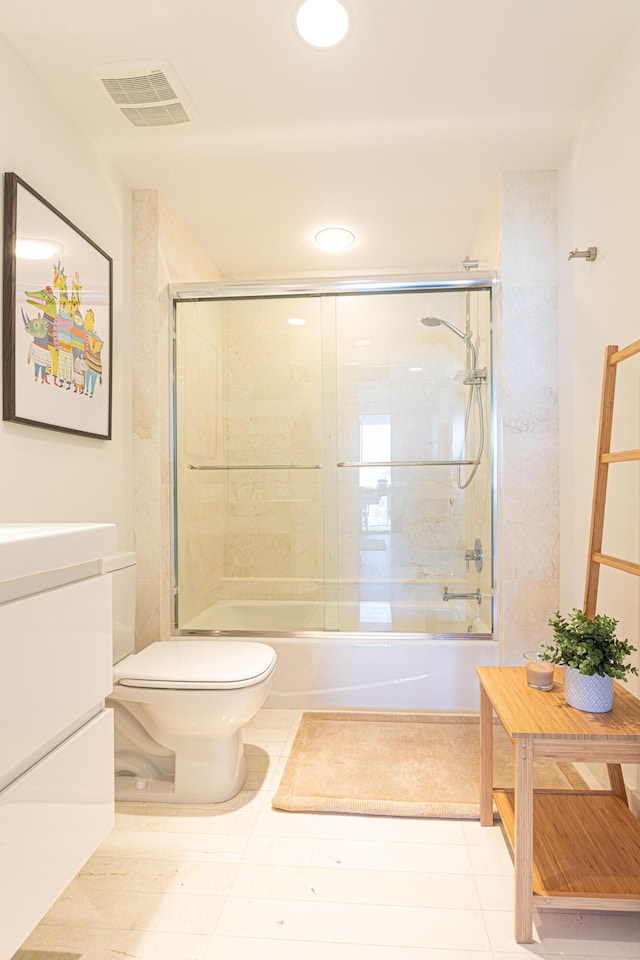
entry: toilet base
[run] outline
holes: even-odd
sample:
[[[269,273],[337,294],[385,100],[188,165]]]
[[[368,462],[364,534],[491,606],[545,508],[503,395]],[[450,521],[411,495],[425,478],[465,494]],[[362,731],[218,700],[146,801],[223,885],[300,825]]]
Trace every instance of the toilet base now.
[[[246,779],[246,771],[241,730],[228,737],[220,738],[177,738],[175,761],[175,777],[149,778],[117,772],[115,780],[115,799],[119,801],[158,802],[187,804],[192,803],[219,803],[232,798],[242,789]],[[118,754],[116,750],[116,771],[118,771]]]

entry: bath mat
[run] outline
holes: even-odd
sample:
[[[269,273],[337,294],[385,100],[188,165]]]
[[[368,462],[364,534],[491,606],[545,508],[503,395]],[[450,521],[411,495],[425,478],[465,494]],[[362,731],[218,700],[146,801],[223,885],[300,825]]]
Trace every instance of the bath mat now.
[[[476,715],[446,714],[409,714],[308,712],[303,714],[278,790],[272,802],[274,809],[297,812],[341,813],[448,819],[479,819],[480,754],[479,747],[479,721]],[[534,782],[538,789],[589,789],[572,763],[536,763]],[[511,741],[497,722],[494,728],[494,784],[507,787],[513,784],[514,755]]]

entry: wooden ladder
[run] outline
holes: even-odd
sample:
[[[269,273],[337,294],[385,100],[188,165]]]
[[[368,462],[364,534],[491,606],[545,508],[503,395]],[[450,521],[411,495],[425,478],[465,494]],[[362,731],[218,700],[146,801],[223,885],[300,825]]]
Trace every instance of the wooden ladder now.
[[[596,613],[600,566],[605,565],[640,577],[640,564],[603,554],[602,545],[609,464],[640,460],[640,449],[611,452],[610,448],[613,418],[616,378],[618,364],[640,353],[640,339],[620,350],[614,345],[606,346],[605,353],[597,452],[584,602],[584,613],[592,620]],[[612,790],[627,802],[625,786],[619,764],[608,764],[607,767]]]

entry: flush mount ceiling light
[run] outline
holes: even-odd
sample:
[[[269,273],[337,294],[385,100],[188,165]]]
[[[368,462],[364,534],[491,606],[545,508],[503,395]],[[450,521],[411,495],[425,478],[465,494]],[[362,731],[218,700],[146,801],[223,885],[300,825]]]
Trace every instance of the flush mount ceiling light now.
[[[292,317],[287,320],[287,323],[292,326],[301,326],[306,325],[306,320],[302,318]]]
[[[15,252],[17,257],[25,259],[38,260],[44,260],[49,259],[59,254],[64,250],[64,246],[60,243],[52,240],[33,238],[18,238],[16,241]]]
[[[343,40],[349,30],[349,16],[343,5],[336,0],[305,0],[298,9],[296,16],[296,27],[303,40],[315,47],[326,48],[336,45]]]
[[[337,227],[331,227],[320,230],[315,236],[315,241],[324,248],[330,251],[341,251],[352,245],[355,241],[355,235],[350,231],[345,228]]]

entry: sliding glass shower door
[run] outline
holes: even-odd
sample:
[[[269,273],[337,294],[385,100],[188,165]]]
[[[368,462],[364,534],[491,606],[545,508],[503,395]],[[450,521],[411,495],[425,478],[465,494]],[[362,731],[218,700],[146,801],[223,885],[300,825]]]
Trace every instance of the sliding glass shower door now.
[[[176,303],[175,421],[176,627],[229,632],[374,631],[416,633],[491,632],[492,550],[490,423],[490,290],[469,289],[205,299]]]

